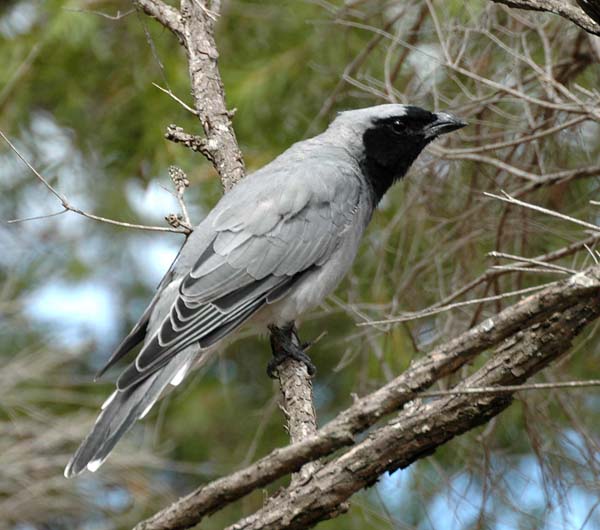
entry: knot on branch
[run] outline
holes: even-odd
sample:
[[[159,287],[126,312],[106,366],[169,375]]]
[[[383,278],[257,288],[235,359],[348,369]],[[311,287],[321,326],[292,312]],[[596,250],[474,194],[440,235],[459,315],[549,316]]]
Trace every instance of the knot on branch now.
[[[217,151],[217,145],[212,145],[205,139],[199,136],[190,134],[185,132],[182,127],[171,124],[166,129],[165,138],[175,143],[180,143],[192,150],[197,152],[201,152],[211,163],[215,163],[215,154]]]

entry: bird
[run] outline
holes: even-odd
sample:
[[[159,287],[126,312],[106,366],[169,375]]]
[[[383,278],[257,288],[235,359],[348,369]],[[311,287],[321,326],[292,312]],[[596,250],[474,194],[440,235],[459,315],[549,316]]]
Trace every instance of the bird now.
[[[334,290],[353,263],[362,237],[378,204],[388,189],[403,177],[424,148],[439,136],[464,127],[466,122],[446,112],[432,112],[416,106],[391,103],[340,112],[324,132],[312,138],[297,142],[265,166],[248,175],[224,195],[187,238],[139,320],[111,355],[98,377],[141,344],[141,349],[119,375],[115,390],[104,403],[94,425],[66,466],[64,476],[72,477],[86,470],[93,472],[104,462],[119,440],[168,390],[177,385],[242,325],[248,323],[267,327],[279,335],[282,346],[269,364],[268,370],[271,376],[278,364],[290,356],[304,362],[311,374],[314,368],[297,333],[295,322],[300,315],[317,306]]]

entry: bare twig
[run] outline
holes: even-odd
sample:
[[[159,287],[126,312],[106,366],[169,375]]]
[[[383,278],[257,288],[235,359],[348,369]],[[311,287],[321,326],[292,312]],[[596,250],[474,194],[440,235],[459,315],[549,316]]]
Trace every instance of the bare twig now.
[[[490,268],[485,272],[459,289],[424,310],[428,310],[444,306],[452,302],[482,284],[490,281],[509,272],[508,270]],[[557,260],[583,250],[587,245],[597,243],[600,239],[600,234],[596,234],[586,239],[572,244],[565,247],[537,257],[535,259],[545,263]]]
[[[6,224],[14,224],[31,221],[45,219],[58,216],[63,214],[69,211],[69,210],[65,208],[58,212],[53,213],[44,215],[34,216],[23,218],[8,220]]]
[[[554,269],[554,270],[569,274],[573,274],[578,271],[569,268],[554,264],[548,263],[540,259],[532,258],[528,258],[507,253],[493,251],[486,254],[491,257],[507,259],[514,260],[518,263],[529,263],[541,266],[547,269]]]
[[[38,42],[32,46],[32,47],[25,58],[7,81],[4,82],[4,85],[0,91],[0,110],[7,100],[13,89],[17,84],[31,68],[31,66],[42,50],[43,46],[42,42]]]
[[[207,140],[201,137],[184,132],[183,128],[177,126],[172,124],[167,127],[165,138],[175,143],[181,143],[190,149],[194,151],[200,152],[205,155],[211,161],[212,152],[206,149]]]
[[[582,381],[572,381],[515,385],[494,386],[482,387],[459,388],[449,390],[429,391],[420,393],[418,397],[436,397],[467,394],[492,394],[511,393],[525,391],[556,389],[576,389],[600,386],[600,380],[595,379]]]
[[[492,198],[511,204],[527,208],[536,211],[579,225],[597,232],[600,232],[600,226],[592,224],[556,211],[532,204],[515,198],[501,190],[502,196],[486,192],[483,192],[485,196]]]
[[[452,310],[461,307],[492,301],[504,299],[512,296],[516,296],[529,293],[546,287],[546,285],[540,285],[491,296],[449,304],[445,306],[431,308],[416,312],[404,314],[387,319],[376,320],[358,323],[357,326],[366,326],[387,324],[404,322],[417,319]]]
[[[174,184],[176,192],[176,197],[180,207],[183,219],[183,223],[191,232],[192,228],[192,224],[187,207],[184,200],[184,193],[187,187],[189,187],[189,179],[183,170],[176,166],[169,166],[169,175]]]
[[[467,148],[444,149],[444,153],[448,155],[457,156],[465,154],[474,154],[506,148],[508,147],[519,146],[532,141],[537,140],[556,133],[583,122],[591,119],[591,117],[585,115],[581,115],[570,120],[542,130],[536,133],[519,137],[509,141],[493,143],[475,147]]]
[[[65,11],[96,15],[109,20],[117,21],[122,19],[126,17],[135,12],[135,10],[131,9],[124,12],[117,10],[116,15],[110,15],[101,11],[84,9],[78,8],[71,8],[67,7],[62,9],[66,10]]]
[[[170,89],[166,89],[162,87],[156,83],[151,83],[158,89],[168,95],[174,100],[178,103],[186,110],[192,114],[197,116],[198,112],[192,108],[182,100],[173,93]]]
[[[549,268],[537,267],[532,267],[509,265],[493,265],[491,268],[495,270],[499,270],[513,272],[537,273],[554,274],[568,274],[568,273],[554,269]]]
[[[53,187],[29,162],[17,149],[1,130],[0,135],[7,143],[11,149],[25,164],[42,183],[61,203],[64,209],[90,219],[122,227],[150,231],[185,233],[183,229],[161,227],[129,223],[106,218],[86,212],[70,204],[66,197]],[[60,212],[43,216],[39,216],[34,218],[41,218],[58,215],[64,212]],[[19,222],[27,219],[14,220],[11,222]]]

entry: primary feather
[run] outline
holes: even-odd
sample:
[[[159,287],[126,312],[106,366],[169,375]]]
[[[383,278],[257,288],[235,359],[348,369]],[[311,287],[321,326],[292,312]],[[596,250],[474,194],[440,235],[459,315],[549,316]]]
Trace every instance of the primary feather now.
[[[204,360],[216,344],[250,319],[282,326],[322,301],[340,281],[354,260],[360,239],[381,196],[392,183],[403,175],[424,146],[437,135],[464,125],[450,116],[401,105],[383,105],[341,114],[324,133],[312,139],[297,143],[269,164],[244,179],[220,201],[189,237],[159,287],[156,294],[136,325],[115,351],[99,375],[118,361],[141,342],[142,346],[135,359],[119,376],[116,390],[106,402],[93,428],[67,466],[65,476],[72,476],[84,470],[96,470],[126,431],[148,412],[168,386],[179,384],[192,365]],[[402,141],[391,125],[395,120],[403,123]]]

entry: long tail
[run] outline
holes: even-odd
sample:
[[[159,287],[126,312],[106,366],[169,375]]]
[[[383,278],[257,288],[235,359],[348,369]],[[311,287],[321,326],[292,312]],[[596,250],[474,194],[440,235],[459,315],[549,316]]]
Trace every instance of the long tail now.
[[[110,453],[118,441],[132,426],[139,419],[144,417],[159,398],[164,390],[169,384],[175,385],[179,384],[190,367],[198,350],[194,347],[190,347],[177,355],[161,369],[136,385],[123,391],[116,390],[106,401],[93,427],[65,468],[64,475],[68,478],[76,475],[87,469],[92,472],[97,470]]]

